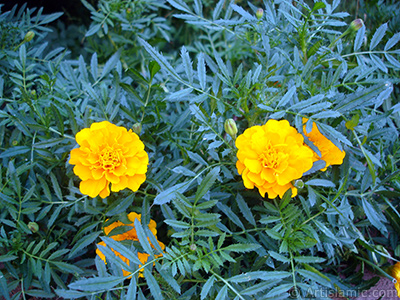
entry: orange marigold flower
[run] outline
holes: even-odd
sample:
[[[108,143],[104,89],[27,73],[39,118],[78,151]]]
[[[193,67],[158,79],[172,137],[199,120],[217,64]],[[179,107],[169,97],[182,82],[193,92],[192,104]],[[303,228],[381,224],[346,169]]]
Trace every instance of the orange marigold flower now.
[[[292,128],[287,120],[268,120],[266,124],[261,126],[254,126],[247,129],[236,139],[237,155],[238,160],[236,164],[239,174],[242,176],[245,187],[250,189],[257,187],[263,198],[267,192],[268,198],[272,199],[278,196],[282,197],[289,188],[292,189],[292,196],[297,195],[297,189],[293,186],[292,181],[300,178],[307,171],[312,167],[313,161],[312,162],[313,153],[309,147],[305,146],[303,137],[293,126]]]
[[[105,234],[108,236],[111,231],[116,228],[122,226],[129,226],[133,228],[123,233],[110,236],[113,240],[119,241],[130,240],[139,241],[134,225],[135,219],[141,220],[141,215],[134,212],[128,213],[128,219],[133,223],[125,224],[119,221],[117,221],[103,228]],[[149,227],[150,231],[154,234],[152,235],[157,236],[156,223],[154,220],[150,220]],[[150,255],[146,253],[140,253],[139,251],[138,256],[139,260],[144,264],[147,260]],[[130,261],[115,250],[111,249],[115,254],[119,257],[128,265],[130,265]],[[105,263],[106,261],[105,255],[98,249],[96,249],[96,253]],[[159,244],[162,250],[164,250],[165,246],[162,242],[158,241]],[[127,276],[131,273],[124,270],[122,270],[124,276]],[[106,246],[106,242],[101,242],[96,245]],[[139,276],[143,278],[143,270],[140,270]],[[162,255],[156,255],[157,258]]]
[[[324,160],[326,164],[325,167],[320,170],[325,171],[329,165],[338,165],[342,164],[346,153],[333,144],[330,140],[320,133],[318,128],[314,122],[313,124],[311,132],[307,133],[305,124],[303,127],[303,132],[314,145],[320,150],[321,156],[320,156],[314,151],[313,162],[320,160]],[[306,123],[308,119],[303,118],[303,123]]]
[[[73,170],[76,175],[81,179],[80,186],[81,193],[94,198],[99,195],[103,198],[107,197],[110,193],[110,182],[111,184],[111,191],[116,192],[126,188],[137,191],[146,178],[147,167],[149,159],[147,154],[144,149],[144,144],[139,138],[137,134],[123,127],[117,126],[107,121],[97,123],[93,123],[90,127],[82,130],[76,134],[76,140],[80,147],[71,151],[69,163],[75,166]]]
[[[395,278],[396,279],[396,283],[394,283],[394,285],[397,291],[397,295],[400,299],[400,262],[397,262],[396,264],[392,266],[391,272],[391,276]]]

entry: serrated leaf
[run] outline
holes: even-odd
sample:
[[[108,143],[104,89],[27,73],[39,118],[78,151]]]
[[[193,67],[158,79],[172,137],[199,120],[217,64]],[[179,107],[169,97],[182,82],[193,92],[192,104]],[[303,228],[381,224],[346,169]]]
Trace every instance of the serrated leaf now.
[[[220,16],[221,12],[225,2],[225,0],[219,0],[214,9],[213,8],[213,12],[212,19],[215,20]]]
[[[157,51],[149,44],[144,40],[140,38],[138,38],[138,40],[142,45],[145,49],[152,57],[161,67],[161,68],[165,70],[172,75],[177,79],[181,81],[181,79],[169,62]],[[170,0],[169,3],[173,2],[176,3],[174,1]]]
[[[234,245],[230,245],[224,248],[224,251],[226,251],[241,252],[239,253],[254,251],[259,248],[262,247],[258,244],[232,244]]]
[[[245,228],[243,224],[239,218],[229,207],[225,205],[218,201],[217,206],[233,223],[234,223],[239,227],[244,230],[245,230]]]
[[[252,271],[254,272],[249,272],[234,276],[228,279],[228,281],[237,283],[240,282],[246,282],[259,279],[262,280],[272,280],[270,279],[278,280],[291,276],[291,273],[286,271]]]
[[[184,182],[175,185],[163,191],[159,194],[158,194],[154,200],[154,204],[161,205],[167,203],[168,203],[175,197],[177,192],[182,193],[184,193],[188,188],[190,184],[190,182]]]
[[[83,279],[73,282],[67,286],[71,289],[85,291],[105,291],[109,290],[114,287],[120,283],[124,281],[125,277],[109,276],[107,277],[102,277]]]
[[[58,181],[56,177],[53,173],[50,173],[50,177],[53,187],[54,190],[57,197],[60,201],[63,201],[62,192],[60,187],[58,183]]]
[[[253,16],[246,11],[241,7],[235,4],[230,4],[231,8],[244,18],[245,20],[250,21],[254,21],[258,19],[254,16]]]
[[[181,55],[185,72],[187,76],[190,83],[191,85],[193,82],[193,73],[192,62],[190,58],[189,54],[184,46],[183,46],[181,50]]]
[[[296,86],[292,86],[281,99],[276,107],[277,108],[282,107],[280,106],[285,106],[292,98],[296,91]]]
[[[12,147],[5,150],[0,154],[0,158],[4,158],[9,157],[16,156],[29,152],[31,149],[29,147],[25,146],[14,146],[16,147]]]
[[[270,290],[266,295],[266,297],[273,298],[273,300],[277,296],[287,292],[288,291],[292,288],[293,288],[293,283],[285,283],[287,284],[282,284],[275,287]]]
[[[102,232],[100,231],[96,231],[98,232],[89,233],[91,234],[86,235],[80,239],[78,241],[71,250],[71,251],[68,257],[71,258],[78,252],[89,245],[90,243],[91,245]]]
[[[117,63],[119,60],[121,51],[118,51],[114,54],[113,54],[105,64],[102,71],[101,78],[105,77],[112,69],[116,67]]]
[[[325,258],[310,256],[296,256],[292,258],[299,263],[321,263],[325,261],[326,260]]]
[[[196,202],[202,198],[210,189],[215,182],[218,176],[220,171],[220,167],[218,166],[216,167],[214,167],[205,177],[197,189],[195,198],[195,202]]]
[[[145,252],[149,254],[153,254],[153,252],[149,242],[147,236],[144,231],[141,222],[137,219],[135,219],[134,224],[137,235],[138,238],[141,245],[145,251]]]
[[[228,295],[228,291],[227,288],[228,288],[225,284],[219,291],[215,299],[216,300],[225,300]]]
[[[201,300],[206,299],[207,296],[214,283],[215,279],[215,276],[213,275],[210,277],[209,277],[205,284],[203,286],[200,294]]]
[[[174,220],[168,219],[167,219],[163,221],[170,226],[174,227],[175,228],[186,229],[190,228],[190,224],[186,223],[186,222]]]
[[[156,300],[162,300],[164,299],[159,285],[155,278],[147,268],[145,268],[144,271],[144,276],[147,284],[150,290],[151,294],[154,298]]]
[[[101,237],[101,240],[104,241],[107,246],[119,253],[133,263],[140,265],[142,263],[139,259],[131,249],[129,249],[119,242],[114,240],[114,239],[107,237]]]
[[[331,288],[333,287],[331,282],[330,282],[329,278],[325,278],[314,272],[307,270],[298,269],[297,272],[307,279],[310,279],[324,286]]]
[[[373,205],[368,202],[365,198],[362,198],[362,206],[367,217],[371,224],[379,230],[384,234],[387,234],[387,231],[386,226],[382,223],[386,221],[381,213],[376,211]]]
[[[241,212],[247,221],[248,220],[252,225],[256,226],[256,222],[252,213],[246,202],[244,201],[243,197],[239,194],[237,194],[236,199],[236,201]]]
[[[316,186],[331,187],[335,187],[335,185],[332,181],[323,179],[312,179],[306,182],[305,181],[305,185]]]
[[[354,44],[354,52],[357,52],[361,47],[364,40],[365,32],[366,28],[364,24],[357,32]]]
[[[397,33],[395,34],[389,39],[384,48],[385,51],[388,51],[390,49],[400,41],[400,33]]]
[[[197,73],[201,89],[204,90],[205,90],[206,86],[206,68],[205,64],[204,55],[203,53],[200,53],[198,57],[197,69]]]
[[[376,30],[371,40],[369,50],[371,50],[372,51],[378,44],[381,41],[385,34],[388,26],[387,23],[384,23]]]

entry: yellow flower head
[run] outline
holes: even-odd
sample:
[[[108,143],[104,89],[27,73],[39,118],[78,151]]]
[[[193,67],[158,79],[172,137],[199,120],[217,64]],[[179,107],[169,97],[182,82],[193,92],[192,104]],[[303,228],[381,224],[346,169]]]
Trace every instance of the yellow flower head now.
[[[400,262],[397,262],[396,264],[392,266],[391,272],[391,276],[395,278],[396,279],[396,283],[394,284],[397,291],[397,295],[400,299]]]
[[[314,145],[320,150],[321,156],[314,152],[313,161],[314,162],[322,159],[326,163],[325,167],[321,169],[322,171],[326,170],[328,166],[333,165],[338,165],[342,164],[346,153],[333,144],[330,140],[320,133],[315,123],[313,125],[311,132],[307,133],[305,124],[303,127],[303,132]],[[303,118],[303,123],[306,123],[308,119]]]
[[[237,155],[238,160],[236,164],[239,174],[242,176],[245,187],[250,189],[257,187],[263,198],[267,192],[268,198],[272,199],[278,196],[282,197],[289,188],[292,189],[292,196],[297,195],[297,189],[293,186],[292,181],[300,178],[307,171],[312,167],[313,161],[312,162],[313,153],[309,147],[305,146],[303,137],[293,126],[292,128],[287,120],[268,120],[266,124],[261,126],[254,126],[247,129],[236,139]]]
[[[110,236],[113,240],[119,241],[130,240],[139,241],[134,225],[135,219],[141,220],[141,215],[134,212],[128,213],[128,219],[133,223],[125,224],[119,221],[117,221],[107,226],[103,229],[107,237],[111,231],[116,228],[122,226],[131,226],[132,229],[124,233]],[[151,231],[155,237],[157,233],[156,227],[156,223],[154,220],[150,220],[149,227],[150,231]],[[140,261],[144,264],[147,260],[150,255],[146,253],[138,253],[138,257]],[[115,254],[119,257],[128,265],[130,265],[130,261],[115,250],[111,249]],[[97,247],[96,253],[105,263],[106,261],[105,256]],[[159,244],[162,250],[164,250],[165,246],[162,242],[158,241]],[[131,273],[122,269],[124,277]],[[106,246],[106,242],[101,242],[96,245]],[[140,270],[139,276],[143,278],[143,270]],[[160,254],[155,257],[161,256]]]
[[[93,123],[90,127],[82,130],[76,134],[76,140],[80,147],[71,151],[69,163],[75,166],[73,170],[76,175],[81,179],[80,186],[81,193],[94,198],[99,195],[103,198],[107,197],[110,193],[110,182],[111,184],[111,191],[116,192],[126,188],[137,191],[141,184],[145,181],[148,162],[148,156],[144,149],[144,144],[132,130],[127,131],[126,128],[117,126],[107,121],[97,123]]]

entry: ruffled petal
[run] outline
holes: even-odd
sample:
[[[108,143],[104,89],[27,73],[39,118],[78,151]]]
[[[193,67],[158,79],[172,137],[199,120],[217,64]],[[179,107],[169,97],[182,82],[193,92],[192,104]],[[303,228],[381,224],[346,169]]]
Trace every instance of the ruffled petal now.
[[[95,180],[89,179],[90,180],[81,181],[80,186],[80,190],[82,194],[87,195],[88,195],[93,198],[97,196],[101,192],[103,191],[108,184],[107,179],[103,178],[99,180]]]

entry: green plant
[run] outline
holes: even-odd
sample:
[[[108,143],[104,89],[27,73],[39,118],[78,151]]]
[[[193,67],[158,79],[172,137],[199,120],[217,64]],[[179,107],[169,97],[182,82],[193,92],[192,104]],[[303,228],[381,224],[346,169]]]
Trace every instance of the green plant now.
[[[359,282],[365,266],[386,276],[385,268],[399,257],[400,185],[399,117],[400,103],[392,88],[397,82],[400,33],[386,35],[387,25],[380,25],[366,38],[366,26],[351,26],[343,21],[349,14],[336,11],[340,1],[327,2],[281,1],[249,4],[246,9],[232,1],[220,0],[213,7],[209,2],[172,0],[161,3],[157,1],[99,1],[97,9],[83,0],[92,15],[92,23],[87,32],[82,56],[67,58],[68,49],[59,48],[49,51],[42,42],[48,29],[44,26],[59,15],[41,16],[22,9],[0,14],[0,27],[15,29],[2,33],[0,76],[0,140],[1,144],[0,235],[0,284],[3,296],[7,299],[30,296],[99,299],[269,299],[300,298],[331,294],[337,289],[343,294],[356,290],[349,285],[357,278],[360,290],[376,281]],[[325,163],[319,160],[300,178],[292,183],[299,193],[293,198],[290,189],[282,196],[271,200],[261,197],[257,189],[246,189],[236,167],[235,133],[223,131],[226,120],[237,127],[239,136],[249,127],[265,124],[270,119],[285,119],[305,137],[314,124],[338,148],[347,152],[343,163],[321,171]],[[76,145],[75,134],[93,123],[105,120],[135,131],[143,142],[150,159],[146,179],[136,193],[126,189],[103,199],[81,195],[79,181],[68,161],[70,152]],[[127,212],[141,213],[141,221],[134,224],[138,239],[118,241],[103,235],[103,228],[116,220],[128,225]],[[345,279],[340,279],[338,267],[344,265],[343,274],[361,264],[361,271]],[[100,248],[108,263],[95,256],[96,243],[102,240],[108,246]],[[148,227],[151,218],[158,223],[157,238]],[[36,32],[33,40],[21,44],[27,31]],[[136,253],[145,253],[150,256],[145,264],[140,261]],[[113,234],[123,234],[130,226],[122,226]],[[305,138],[304,142],[317,153],[315,145]],[[157,239],[167,245],[164,251],[158,246]],[[8,294],[18,287],[13,297]]]

